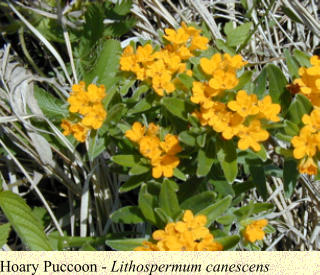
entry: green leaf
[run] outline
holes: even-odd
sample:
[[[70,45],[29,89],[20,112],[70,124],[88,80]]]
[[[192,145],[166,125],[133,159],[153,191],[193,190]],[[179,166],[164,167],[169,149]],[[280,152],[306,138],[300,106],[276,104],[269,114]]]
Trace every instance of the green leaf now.
[[[164,224],[168,224],[169,222],[173,222],[173,219],[161,208],[155,208],[154,210],[156,214],[162,222]]]
[[[55,121],[59,121],[63,118],[67,117],[69,113],[67,105],[61,100],[55,97],[50,93],[41,88],[36,85],[34,87],[34,95],[37,101],[40,108],[46,117]]]
[[[43,228],[44,226],[45,228],[46,224],[50,223],[51,219],[46,209],[42,207],[34,207],[32,210],[33,216],[38,219],[38,220]]]
[[[264,95],[266,90],[267,80],[267,72],[266,67],[264,67],[257,78],[256,78],[254,82],[256,86],[254,92],[260,100],[261,99],[262,99]]]
[[[283,141],[290,143],[292,138],[292,136],[286,135],[279,132],[277,133],[276,133],[275,137]]]
[[[285,120],[284,123],[285,127],[284,128],[286,134],[292,137],[295,136],[299,135],[299,132],[300,130],[296,123],[294,123],[289,120]]]
[[[250,203],[247,205],[242,207],[235,211],[234,210],[234,214],[238,216],[241,220],[246,218],[252,215],[259,214],[259,213],[272,210],[274,207],[274,205],[270,203]]]
[[[153,104],[155,98],[155,94],[153,93],[149,93],[146,97],[141,100],[134,106],[128,110],[128,115],[131,115],[144,112],[152,108],[152,104]]]
[[[297,63],[294,59],[290,54],[288,50],[286,49],[285,48],[284,52],[286,59],[287,66],[291,77],[293,79],[300,77],[298,73],[299,67]]]
[[[15,194],[10,191],[5,191],[0,193],[0,206],[3,212],[16,232],[23,242],[29,249],[34,250],[48,251],[52,250],[47,237],[44,232],[41,225],[38,220],[34,217],[30,208],[23,199],[19,196]]]
[[[251,76],[252,78],[253,72],[251,71],[246,71],[240,76],[238,85],[233,89],[237,91],[239,91],[237,90],[243,89],[244,86],[251,81]]]
[[[130,176],[139,175],[146,173],[150,171],[150,167],[148,166],[146,166],[140,163],[135,164],[130,170],[129,173]]]
[[[92,83],[95,78],[97,78],[96,82],[100,84],[104,84],[107,89],[114,85],[118,81],[118,77],[116,75],[119,69],[119,59],[122,52],[120,41],[116,40],[109,39],[109,40],[104,41],[103,46],[99,54],[99,57],[92,71],[86,74],[85,75],[84,79],[86,83]]]
[[[193,196],[183,201],[180,205],[181,208],[185,210],[190,210],[195,214],[212,204],[213,204],[215,197],[216,196],[214,192],[210,191],[206,191],[199,194]]]
[[[268,64],[266,67],[267,74],[269,82],[269,91],[270,95],[272,98],[273,103],[282,103],[281,106],[285,103],[283,101],[286,94],[289,94],[289,91],[286,89],[287,81],[281,70],[276,66],[273,64]]]
[[[227,42],[226,42],[229,47],[235,47],[239,46],[244,42],[245,42],[247,38],[249,35],[252,24],[251,22],[245,23],[235,28],[233,28],[233,22],[230,21],[225,25],[224,30],[227,36]]]
[[[112,213],[110,218],[111,218],[112,221],[116,223],[133,224],[141,223],[145,222],[144,217],[139,207],[137,206],[127,206],[119,209]]]
[[[226,43],[222,40],[220,39],[216,39],[218,40],[215,40],[216,45],[218,49],[233,56],[233,55],[237,54],[236,53],[235,49],[227,45],[227,43]]]
[[[127,110],[126,105],[122,103],[117,103],[119,104],[116,104],[108,111],[107,116],[105,123],[108,124],[116,125],[117,123],[118,122],[119,122],[123,115]]]
[[[201,134],[196,137],[196,141],[198,146],[202,148],[205,146],[207,134],[205,133],[203,134]]]
[[[138,203],[140,209],[147,221],[154,225],[159,225],[159,219],[156,215],[154,211],[154,209],[159,206],[158,205],[156,197],[148,192],[147,186],[146,184],[142,184],[139,194]],[[159,228],[162,226],[158,226]]]
[[[197,159],[197,169],[196,173],[198,177],[206,176],[210,171],[216,157],[215,148],[214,144],[212,140],[209,140],[207,147],[203,149],[199,149]]]
[[[165,108],[171,113],[181,119],[185,121],[187,121],[188,115],[188,113],[191,113],[192,109],[191,105],[186,102],[185,100],[174,97],[165,97],[162,99],[162,103]]]
[[[127,192],[140,186],[147,178],[146,174],[142,174],[144,175],[131,176],[128,181],[127,181],[120,187],[119,191],[120,193]]]
[[[261,147],[260,151],[257,152],[253,151],[249,153],[251,153],[258,157],[264,162],[267,160],[267,153],[265,148],[261,143]]]
[[[176,183],[174,181],[166,179],[163,183],[162,183],[160,192],[159,201],[160,208],[164,210],[167,215],[173,219],[178,215],[181,211],[176,193],[178,190]]]
[[[187,179],[186,175],[179,169],[178,168],[174,168],[173,173],[174,177],[175,177],[183,181],[186,181]]]
[[[194,79],[186,74],[182,74],[184,73],[180,74],[179,73],[178,78],[187,89],[192,89],[193,85],[193,83]]]
[[[121,83],[119,84],[120,88],[120,93],[123,97],[124,96],[128,93],[129,89],[133,86],[136,81],[135,79],[125,79],[119,82]]]
[[[103,152],[106,148],[105,139],[96,135],[94,137],[90,137],[89,140],[89,147],[88,152],[89,160],[92,161]]]
[[[294,58],[298,61],[299,65],[305,67],[310,67],[311,65],[310,60],[310,56],[307,54],[299,50],[295,49],[293,52],[293,54]]]
[[[226,196],[225,198],[218,201],[215,204],[211,205],[204,209],[199,212],[198,213],[198,214],[202,214],[206,216],[207,218],[207,226],[209,226],[219,217],[228,209],[231,204],[232,200],[232,197],[230,196]]]
[[[11,227],[10,223],[8,223],[0,225],[0,247],[3,247],[7,242],[7,240],[9,236],[10,230],[11,232]]]
[[[224,197],[224,196],[231,195],[233,198],[235,195],[235,193],[231,184],[224,180],[209,180],[209,184],[210,183],[215,187],[215,191],[219,192],[217,193],[219,194]]]
[[[81,251],[96,251],[96,249],[88,243],[86,243],[78,250]]]
[[[121,0],[123,1],[118,1],[113,9],[114,12],[119,15],[122,16],[129,14],[131,10],[132,6],[132,0]]]
[[[217,222],[224,225],[228,225],[232,224],[232,223],[235,219],[236,217],[233,215],[229,215],[231,214],[223,216],[222,216],[218,218],[217,217]]]
[[[236,148],[232,140],[221,140],[221,138],[219,138],[216,143],[217,157],[219,161],[223,171],[226,178],[229,183],[232,183],[237,176],[238,171],[237,158]]]
[[[111,158],[112,161],[122,166],[127,167],[132,167],[136,165],[139,162],[140,156],[136,155],[116,155]]]
[[[292,159],[287,159],[284,161],[283,176],[283,181],[285,194],[287,198],[290,198],[294,191],[296,185],[298,181],[299,176],[299,172],[297,169],[297,161]]]
[[[184,131],[179,134],[179,140],[185,144],[189,146],[195,146],[196,140],[197,139],[193,136],[187,131]]]
[[[218,238],[216,238],[215,241],[221,244],[222,244],[223,248],[224,251],[232,248],[238,244],[240,240],[240,237],[238,235],[235,235],[231,236],[224,237]]]
[[[288,119],[292,122],[298,125],[301,124],[301,120],[304,114],[309,114],[311,111],[313,107],[311,103],[304,95],[300,94],[298,94],[297,93],[288,109],[287,116]]]
[[[106,242],[106,244],[113,249],[119,251],[133,251],[135,247],[142,246],[142,241],[146,241],[148,240],[144,238],[140,238],[134,239],[130,238],[131,239],[108,240]]]
[[[265,173],[263,166],[264,165],[258,162],[260,161],[256,161],[257,164],[253,164],[249,165],[249,169],[254,183],[256,186],[259,193],[263,198],[265,201],[267,198],[268,194],[266,186],[266,182]]]

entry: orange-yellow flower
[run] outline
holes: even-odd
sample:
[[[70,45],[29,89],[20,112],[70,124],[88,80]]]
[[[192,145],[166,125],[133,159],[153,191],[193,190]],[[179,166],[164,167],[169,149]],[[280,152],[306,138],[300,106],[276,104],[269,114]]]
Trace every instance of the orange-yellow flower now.
[[[134,122],[134,123],[131,129],[126,131],[125,136],[133,142],[138,143],[144,135],[145,133],[145,126],[141,126],[143,125],[139,122]]]
[[[190,209],[184,212],[183,220],[175,223],[173,222],[169,223],[165,226],[164,230],[157,230],[153,232],[152,236],[156,243],[148,242],[143,242],[143,246],[137,247],[134,251],[216,251],[223,250],[223,246],[219,243],[215,241],[213,236],[205,225],[207,221],[207,217],[203,215],[194,216]]]
[[[313,133],[320,131],[320,109],[314,109],[311,113],[310,115],[305,114],[304,116],[303,114],[302,120],[305,125],[311,129],[309,130]]]
[[[292,145],[293,143],[294,149],[293,154],[296,159],[300,159],[304,157],[305,156],[313,157],[316,153],[316,148],[318,143],[318,139],[316,134],[313,134],[310,128],[311,127],[303,127],[300,131],[299,136],[294,136],[291,141]]]
[[[280,118],[276,115],[278,115],[281,109],[280,105],[278,104],[273,104],[272,101],[271,96],[267,95],[267,96],[263,98],[264,99],[258,101],[259,112],[263,115],[262,116],[269,120],[276,122],[280,121]]]
[[[161,156],[156,157],[152,157],[151,161],[152,167],[152,176],[155,178],[159,178],[162,176],[169,178],[173,176],[173,170],[179,165],[180,161],[178,157],[171,155],[166,154]]]
[[[255,152],[260,151],[261,147],[259,143],[259,142],[267,140],[269,136],[269,133],[265,130],[261,128],[261,124],[259,120],[254,120],[252,121],[251,121],[248,127],[241,125],[241,126],[237,135],[239,138],[238,144],[238,148],[241,150],[245,150],[249,148],[250,146]]]
[[[156,136],[144,136],[140,139],[139,144],[139,149],[141,154],[146,157],[150,159],[159,158],[162,152],[161,148],[160,147],[160,139]]]
[[[317,173],[317,166],[312,157],[308,157],[301,160],[298,166],[299,172],[303,174],[316,175]]]
[[[311,67],[308,68],[304,67],[300,67],[298,72],[300,77],[301,78],[294,79],[293,84],[298,86],[299,88],[299,92],[307,96],[314,106],[320,106],[320,66],[319,57],[317,56],[312,56],[310,59]]]
[[[178,137],[171,134],[167,134],[162,142],[158,136],[159,127],[153,123],[150,123],[147,130],[141,123],[135,122],[130,130],[126,131],[125,136],[133,142],[138,143],[140,153],[145,157],[149,159],[152,166],[152,176],[155,178],[160,178],[161,176],[168,177],[172,177],[174,168],[178,166],[180,162],[179,158],[175,155],[182,151],[182,149],[179,143]]]
[[[85,83],[82,81],[78,84],[74,84],[72,87],[72,91],[68,99],[69,107],[69,111],[78,115],[78,121],[81,117],[81,120],[76,123],[67,122],[67,120],[62,120],[61,126],[64,130],[63,134],[66,135],[73,134],[76,139],[81,142],[84,142],[87,136],[87,133],[92,129],[96,130],[101,127],[107,115],[107,113],[102,104],[102,100],[105,98],[106,94],[104,85],[98,86],[94,84],[89,84],[86,90]]]
[[[230,101],[227,106],[230,109],[237,112],[237,113],[243,117],[246,117],[250,115],[255,115],[259,112],[259,108],[257,105],[257,97],[255,94],[249,95],[244,90],[240,90],[237,94],[236,99],[235,101]]]
[[[264,219],[260,219],[262,220],[258,220],[254,221],[245,227],[243,234],[244,237],[247,241],[252,243],[258,240],[262,240],[264,238],[265,234],[264,230],[262,229],[268,224],[268,220]]]

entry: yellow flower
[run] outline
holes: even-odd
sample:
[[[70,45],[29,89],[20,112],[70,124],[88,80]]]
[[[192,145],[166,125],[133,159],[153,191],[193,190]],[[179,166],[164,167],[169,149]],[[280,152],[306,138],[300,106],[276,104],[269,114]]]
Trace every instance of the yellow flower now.
[[[147,135],[150,136],[156,136],[158,134],[159,130],[159,126],[154,124],[155,123],[150,123],[148,126]]]
[[[311,113],[310,115],[305,114],[302,118],[303,123],[307,126],[310,127],[311,132],[314,133],[318,131],[320,131],[320,109],[314,109]]]
[[[161,142],[160,145],[160,146],[165,153],[169,155],[174,155],[182,151],[182,149],[180,145],[179,146],[179,141],[177,136],[171,134],[167,134],[165,137],[165,141]]]
[[[298,166],[299,172],[303,174],[316,175],[317,173],[317,166],[312,157],[308,157],[301,160]]]
[[[294,151],[293,152],[294,158],[299,159],[303,158],[305,156],[313,157],[316,153],[316,149],[318,142],[318,140],[317,135],[313,134],[310,128],[311,127],[305,126],[307,127],[303,127],[300,131],[299,136],[294,136],[291,141],[294,147]]]
[[[231,139],[238,134],[241,128],[241,126],[244,120],[239,114],[235,113],[231,114],[229,120],[227,124],[222,130],[222,135],[224,139],[230,140]]]
[[[120,69],[123,71],[132,71],[136,62],[136,57],[134,53],[133,47],[129,45],[124,50],[120,59]]]
[[[173,222],[169,223],[165,226],[164,230],[157,230],[153,232],[152,236],[156,243],[148,242],[143,242],[143,246],[138,247],[134,250],[139,251],[205,251],[216,251],[223,250],[223,246],[219,243],[215,241],[213,236],[205,225],[207,221],[207,217],[203,215],[194,216],[191,210],[186,210],[184,213],[183,220],[175,223]]]
[[[241,55],[237,55],[232,57],[228,54],[221,55],[220,53],[215,53],[210,59],[206,58],[200,58],[200,68],[208,75],[212,77],[209,81],[209,86],[216,90],[225,90],[234,88],[238,83],[238,79],[236,75],[236,71],[246,64],[242,59]]]
[[[263,115],[262,116],[274,122],[276,122],[280,121],[280,118],[276,115],[278,115],[281,109],[280,105],[278,104],[273,104],[272,101],[271,96],[268,95],[261,100],[258,101],[259,112]]]
[[[243,237],[244,235],[245,240],[252,243],[258,240],[262,240],[264,238],[265,234],[264,230],[262,229],[268,224],[268,220],[264,219],[260,219],[262,220],[258,220],[254,221],[245,227],[245,228],[243,232]]]
[[[310,59],[311,67],[307,68],[303,67],[299,68],[299,71],[298,71],[300,78],[298,78],[293,81],[293,85],[297,85],[299,88],[299,92],[307,96],[314,106],[320,106],[320,66],[319,57],[317,56],[312,56]]]
[[[134,251],[159,251],[161,250],[157,247],[158,246],[152,243],[153,242],[143,241],[142,244],[142,246],[138,247],[135,248]]]
[[[162,36],[167,40],[171,42],[171,43],[175,45],[179,45],[184,44],[189,40],[190,36],[183,28],[179,28],[177,31],[172,29],[167,28],[166,30],[165,28],[165,33],[166,35]]]
[[[71,134],[72,134],[72,123],[69,121],[65,119],[64,118],[61,122],[61,128],[64,130],[63,135],[67,136]]]
[[[142,137],[144,136],[145,132],[145,126],[141,126],[143,125],[139,122],[134,122],[134,123],[131,129],[126,131],[125,136],[133,142],[138,143],[139,143]]]
[[[257,105],[257,97],[255,94],[249,95],[243,90],[241,90],[237,92],[236,101],[231,101],[227,104],[228,108],[236,112],[243,117],[246,117],[250,115],[254,115],[258,113],[259,112],[259,108]]]
[[[222,62],[222,58],[221,54],[217,53],[210,58],[211,59],[205,58],[201,58],[200,61],[200,66],[203,71],[207,74],[209,75],[213,75],[213,74],[220,66]]]
[[[74,124],[67,120],[63,119],[61,123],[61,126],[64,131],[63,133],[66,137],[67,136],[71,134],[75,137],[76,140],[80,142],[84,142],[86,139],[89,129],[89,128],[80,123],[76,123]]]
[[[238,148],[241,150],[245,150],[249,148],[250,147],[256,152],[260,151],[261,147],[259,143],[258,142],[264,141],[268,139],[269,135],[269,133],[265,130],[261,128],[261,124],[259,120],[252,120],[248,127],[241,125],[239,131],[237,135],[239,138],[238,144]]]
[[[205,37],[198,35],[197,35],[192,38],[190,47],[189,48],[190,51],[201,50],[205,50],[209,47],[208,46],[209,39]]]
[[[173,170],[179,165],[180,161],[178,157],[171,155],[165,155],[156,157],[156,156],[155,152],[154,154],[153,152],[151,160],[152,168],[152,176],[155,178],[159,178],[162,176],[169,178],[173,176]]]
[[[63,119],[61,126],[64,130],[63,134],[66,135],[73,134],[76,139],[81,142],[85,141],[88,131],[91,129],[97,130],[101,127],[107,115],[107,113],[102,104],[102,100],[105,98],[106,94],[104,85],[97,86],[94,84],[89,84],[86,91],[85,82],[82,81],[78,84],[74,84],[72,87],[72,91],[68,99],[69,105],[70,103],[69,110],[72,113],[78,113],[79,117],[81,117],[81,122],[74,124],[69,124]]]
[[[151,84],[155,92],[160,96],[172,93],[176,88],[175,83],[179,88],[179,81],[176,81],[176,75],[185,72],[190,76],[190,70],[186,72],[187,68],[185,61],[194,55],[194,51],[199,50],[203,50],[207,48],[208,39],[204,37],[200,36],[200,30],[187,26],[183,23],[181,28],[177,30],[169,29],[165,29],[165,35],[163,36],[169,43],[164,47],[154,52],[154,50],[150,44],[146,44],[145,46],[139,46],[135,53],[131,45],[125,48],[120,59],[120,68],[122,71],[126,71],[134,73],[138,80],[145,81],[149,84]]]
[[[168,177],[172,177],[174,168],[178,166],[180,162],[179,158],[175,156],[177,153],[181,152],[182,149],[179,143],[178,137],[172,134],[168,134],[164,137],[164,141],[160,141],[160,138],[158,137],[159,127],[153,123],[150,123],[147,130],[139,122],[135,122],[130,130],[126,131],[125,136],[131,140],[131,141],[139,144],[139,150],[141,154],[145,157],[149,159],[152,166],[152,176],[155,178],[160,178],[161,176]]]
[[[207,109],[213,106],[214,103],[213,102],[211,99],[212,97],[217,96],[220,92],[220,90],[215,90],[210,87],[206,84],[201,82],[195,81],[193,83],[192,92],[193,94],[190,99],[193,102],[201,105],[202,107]]]
[[[162,152],[160,146],[160,139],[156,136],[144,136],[140,139],[139,144],[139,149],[141,154],[146,157],[150,159],[157,158],[159,158]]]

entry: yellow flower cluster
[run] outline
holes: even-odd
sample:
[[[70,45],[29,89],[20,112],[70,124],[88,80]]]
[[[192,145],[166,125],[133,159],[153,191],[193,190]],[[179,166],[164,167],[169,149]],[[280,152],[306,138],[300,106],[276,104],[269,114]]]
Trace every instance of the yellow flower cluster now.
[[[135,251],[219,251],[223,250],[223,246],[219,243],[214,241],[214,237],[209,230],[205,225],[207,221],[207,217],[203,215],[194,216],[191,210],[186,210],[184,213],[183,220],[175,223],[168,223],[164,230],[158,230],[152,233],[152,238],[157,242],[155,243],[144,241],[142,246],[135,248]]]
[[[300,78],[294,80],[293,84],[298,85],[299,89],[299,92],[303,94],[307,97],[308,97],[314,106],[320,107],[320,58],[317,56],[313,56],[310,58],[310,62],[312,66],[308,68],[302,66],[299,70],[299,74]]]
[[[175,89],[175,83],[178,79],[175,78],[175,74],[185,72],[190,75],[192,72],[188,70],[184,61],[193,56],[196,50],[204,50],[208,48],[208,38],[200,36],[200,30],[193,27],[189,27],[182,23],[182,27],[177,30],[169,29],[165,29],[166,35],[162,36],[170,43],[159,50],[155,50],[149,43],[144,46],[140,46],[134,51],[133,47],[129,45],[124,50],[120,60],[120,69],[123,71],[133,72],[136,76],[138,80],[149,82],[152,86],[152,87],[159,96],[163,96],[164,93],[171,94]]]
[[[182,148],[180,147],[178,137],[171,134],[167,134],[162,142],[158,136],[159,126],[152,123],[148,124],[148,129],[139,122],[135,122],[130,130],[126,131],[125,136],[133,142],[138,144],[140,152],[142,155],[150,160],[152,167],[152,176],[155,178],[160,178],[162,175],[169,178],[173,176],[173,169],[179,165],[180,161],[176,154],[182,151]]]
[[[64,131],[63,134],[67,136],[68,135],[73,134],[76,139],[80,142],[85,142],[89,130],[93,129],[97,130],[101,127],[107,115],[107,114],[102,104],[102,101],[106,94],[104,85],[100,85],[99,87],[94,84],[89,85],[86,90],[85,86],[85,82],[81,81],[80,83],[72,86],[72,91],[68,99],[69,105],[70,103],[69,110],[72,113],[80,114],[81,119],[78,123],[73,123],[68,120],[62,120],[61,126]]]
[[[235,136],[239,137],[238,148],[244,151],[250,147],[255,151],[259,151],[261,147],[259,143],[268,139],[269,133],[261,127],[260,119],[266,119],[275,122],[279,121],[280,104],[272,104],[271,96],[267,96],[260,101],[255,94],[249,95],[243,90],[237,91],[236,100],[231,101],[226,104],[217,100],[223,95],[223,91],[236,87],[239,81],[236,75],[237,70],[244,66],[246,62],[242,60],[242,56],[238,55],[232,57],[228,54],[222,55],[218,53],[213,55],[210,59],[206,58],[200,59],[200,65],[202,70],[209,76],[209,80],[205,82],[193,82],[191,101],[200,105],[200,111],[196,111],[195,114],[199,119],[203,126],[208,125],[212,127],[216,132],[222,133],[223,138],[229,140]]]
[[[294,148],[293,154],[295,159],[300,159],[299,168],[300,173],[304,173],[312,175],[313,174],[317,174],[317,165],[315,161],[317,161],[316,157],[317,149],[320,150],[320,109],[316,108],[309,115],[305,114],[302,118],[302,120],[305,125],[300,131],[299,136],[294,136],[291,142],[293,144]]]
[[[264,219],[260,219],[262,220],[258,220],[254,221],[245,227],[244,232],[243,230],[243,235],[246,241],[253,243],[254,242],[258,240],[262,240],[264,237],[265,236],[264,227],[266,227],[268,223],[268,220]]]

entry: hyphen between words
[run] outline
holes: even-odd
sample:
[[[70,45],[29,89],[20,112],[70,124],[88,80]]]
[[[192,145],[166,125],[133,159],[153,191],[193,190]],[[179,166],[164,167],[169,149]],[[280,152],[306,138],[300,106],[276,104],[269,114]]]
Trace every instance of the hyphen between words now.
[[[200,271],[212,272],[268,272],[270,264],[209,264],[205,265],[197,264],[155,264],[157,263],[135,264],[132,260],[129,262],[125,262],[121,261],[121,264],[114,260],[110,272],[114,273],[123,272],[143,272],[149,275],[151,275],[156,272],[202,272]],[[88,264],[84,263],[80,264],[64,263],[53,263],[50,261],[45,261],[40,265],[39,263],[35,264],[25,264],[23,263],[19,264],[13,263],[10,261],[0,261],[0,273],[5,272],[27,272],[32,274],[30,275],[40,274],[44,272],[64,272],[87,273],[95,273],[107,269],[104,267],[98,268],[98,264]]]

